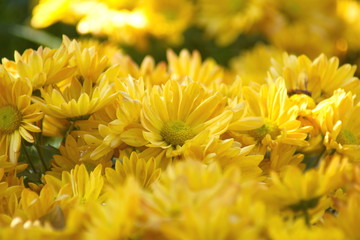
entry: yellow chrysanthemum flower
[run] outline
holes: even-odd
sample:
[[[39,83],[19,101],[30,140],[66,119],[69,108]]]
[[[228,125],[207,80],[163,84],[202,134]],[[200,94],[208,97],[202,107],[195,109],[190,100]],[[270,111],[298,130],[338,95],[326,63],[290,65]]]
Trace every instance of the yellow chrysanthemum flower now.
[[[321,198],[330,194],[338,188],[344,186],[344,177],[350,167],[345,159],[341,159],[337,156],[332,158],[330,162],[323,160],[318,168],[313,168],[304,172],[297,167],[289,165],[285,171],[281,174],[275,172],[271,172],[271,185],[269,189],[269,197],[278,204],[283,207],[287,207],[294,211],[306,211],[317,206]]]
[[[360,119],[359,121],[360,108],[359,104],[354,105],[354,99],[355,97],[351,92],[347,93],[341,89],[335,91],[333,96],[319,103],[315,109],[313,110],[315,114],[323,135],[324,135],[324,144],[329,150],[333,149],[351,158],[352,160],[359,161],[360,147]]]
[[[30,81],[34,89],[38,89],[44,86],[57,83],[69,77],[75,73],[76,67],[69,62],[72,55],[63,44],[57,49],[52,49],[40,47],[38,50],[28,49],[21,55],[16,51],[14,57],[14,62],[3,58],[3,62],[6,69],[12,68],[12,72],[14,76],[22,79],[26,79]]]
[[[68,120],[60,118],[53,117],[45,114],[42,123],[42,134],[43,136],[54,137],[64,136],[66,133],[67,129],[69,129],[71,123]]]
[[[94,85],[91,79],[84,79],[72,78],[69,84],[68,84],[62,89],[55,86],[50,86],[40,89],[42,99],[38,97],[33,97],[33,100],[39,103],[45,113],[53,117],[74,119],[84,117],[101,109],[114,99],[116,95],[112,89],[112,86],[109,82],[108,78],[113,72],[111,67],[103,74],[98,78],[98,84]]]
[[[244,85],[246,86],[251,82],[256,82],[260,84],[266,83],[267,73],[271,65],[271,59],[275,59],[277,61],[281,59],[282,55],[282,51],[272,46],[262,45],[264,44],[258,44],[253,48],[243,53],[239,56],[231,59],[230,64],[231,69],[235,74],[240,76]]]
[[[280,78],[278,84],[267,85],[265,84],[258,89],[254,87],[244,87],[244,97],[249,107],[249,115],[261,117],[264,119],[261,127],[255,129],[244,131],[244,127],[240,124],[236,125],[239,127],[233,127],[230,129],[246,135],[242,137],[239,136],[241,142],[248,144],[260,143],[264,146],[271,146],[276,142],[298,146],[307,146],[308,144],[305,139],[307,136],[307,132],[311,131],[311,127],[301,127],[301,122],[297,120],[298,114],[298,107],[291,104],[287,95],[287,91],[283,82]],[[265,151],[267,149],[260,149],[261,152]]]
[[[322,143],[323,137],[321,134],[321,130],[314,113],[313,110],[316,106],[314,100],[310,95],[304,94],[300,92],[296,93],[290,96],[290,102],[295,105],[299,108],[298,119],[301,123],[301,127],[307,126],[313,128],[308,134],[307,141],[309,142],[309,146],[304,147],[300,149],[306,153],[318,153],[322,151],[324,147]],[[289,91],[288,94],[289,96]]]
[[[70,41],[66,36],[63,36],[63,44],[66,48],[68,52],[72,53],[74,57],[70,60],[71,64],[76,66],[76,70],[77,70],[75,74],[78,75],[78,78],[88,80],[94,83],[100,81],[100,76],[109,66],[109,61],[108,57],[99,54],[95,45],[88,48],[85,47],[80,43],[75,40]]]
[[[222,82],[224,77],[224,69],[218,65],[217,65],[215,61],[211,59],[207,59],[203,62],[200,54],[198,51],[194,51],[191,55],[188,50],[185,49],[180,52],[178,57],[172,50],[167,50],[168,67],[171,74],[171,78],[181,81],[188,77],[194,81],[198,81],[202,83],[207,86],[214,84],[218,84]]]
[[[195,7],[192,1],[188,0],[171,1],[163,0],[146,0],[141,4],[141,8],[143,11],[146,18],[149,23],[146,29],[149,33],[158,38],[163,38],[167,40],[171,43],[177,44],[182,42],[182,34],[190,24],[193,20]],[[156,24],[151,24],[151,22],[156,22]]]
[[[303,55],[298,57],[284,53],[282,62],[273,61],[268,80],[270,82],[276,81],[278,77],[283,77],[285,81],[286,87],[290,96],[296,93],[302,93],[311,96],[314,100],[317,103],[326,98],[330,97],[336,89],[341,88],[347,91],[351,91],[354,93],[359,93],[360,88],[359,79],[353,76],[356,70],[356,66],[352,66],[349,64],[345,64],[339,67],[339,59],[335,57],[329,59],[323,54],[322,54],[312,61],[307,56]]]
[[[253,130],[259,128],[263,125],[264,120],[262,116],[258,116],[251,112],[247,103],[244,98],[243,93],[243,87],[241,79],[237,78],[231,85],[227,85],[221,84],[220,87],[220,92],[224,94],[224,95],[228,97],[228,107],[233,113],[233,117],[229,126],[228,130],[226,134],[230,135],[230,137],[236,137],[238,132]]]
[[[339,35],[339,30],[343,26],[340,20],[336,15],[336,0],[322,1],[314,2],[310,0],[278,0],[276,1],[268,1],[266,7],[266,18],[259,27],[262,28],[270,42],[275,46],[290,52],[301,54],[306,54],[312,58],[321,53],[335,54],[335,43]],[[295,39],[293,36],[297,36]]]
[[[269,158],[264,160],[260,165],[263,170],[265,174],[269,174],[270,171],[281,172],[285,170],[289,166],[294,166],[300,168],[301,168],[301,163],[304,157],[303,154],[297,153],[296,155],[296,152],[298,148],[295,146],[284,144],[282,144],[276,143],[272,149],[271,148],[270,156]]]
[[[142,78],[148,88],[154,85],[160,85],[165,83],[170,78],[168,73],[167,64],[163,62],[156,64],[154,58],[150,56],[146,56],[143,60],[139,66],[134,60],[128,55],[118,54],[114,60],[114,64],[121,66],[119,73],[119,77],[128,77],[129,75],[136,79]]]
[[[15,213],[17,209],[18,205],[19,197],[24,187],[22,180],[16,178],[17,182],[12,179],[16,176],[13,170],[10,174],[4,168],[0,168],[0,197],[1,201],[0,208],[0,225],[3,226],[8,225],[11,221],[11,219]]]
[[[0,169],[2,169],[6,172],[8,173],[8,176],[13,175],[14,178],[13,179],[12,184],[22,184],[19,182],[23,181],[19,179],[15,180],[16,178],[16,173],[20,173],[24,171],[28,166],[28,164],[21,162],[13,163],[8,161],[8,156],[6,155],[0,155]],[[9,174],[10,172],[13,174]],[[0,178],[1,180],[1,176]]]
[[[34,138],[31,132],[41,132],[40,128],[34,125],[33,123],[40,120],[43,115],[40,111],[39,106],[31,103],[32,88],[27,81],[17,80],[15,79],[0,66],[0,92],[1,90],[0,99],[0,153],[6,154],[9,158],[10,162],[16,163],[20,152],[22,138],[28,142],[34,142]]]
[[[41,190],[39,195],[31,190],[26,188],[22,191],[21,196],[20,206],[16,214],[16,217],[19,217],[24,221],[28,220],[33,221],[39,219],[55,207],[56,193],[54,189],[49,185],[45,185]]]
[[[126,180],[132,176],[137,180],[140,186],[144,188],[148,188],[152,183],[158,179],[161,173],[161,169],[157,166],[154,158],[147,159],[138,157],[140,156],[136,152],[132,152],[129,158],[125,157],[116,161],[115,169],[110,168],[106,168],[105,172],[107,181],[114,186],[125,183]]]
[[[264,204],[254,198],[255,193],[259,191],[262,187],[253,182],[245,181],[240,177],[239,171],[233,168],[223,171],[219,165],[215,163],[208,165],[203,164],[198,161],[186,160],[183,162],[178,162],[173,165],[169,166],[161,176],[160,180],[151,186],[152,192],[145,195],[144,202],[144,211],[147,217],[144,232],[145,236],[150,236],[155,239],[258,239],[262,236],[266,222],[267,211]]]
[[[31,25],[37,28],[42,28],[47,27],[53,24],[58,21],[63,21],[66,23],[74,23],[80,16],[76,13],[81,9],[75,8],[76,11],[72,12],[71,9],[75,6],[71,3],[79,1],[61,0],[62,1],[45,0],[41,0],[38,5],[34,7],[33,12],[33,16],[31,20]]]
[[[103,190],[104,184],[104,178],[102,175],[102,166],[98,165],[94,170],[89,173],[84,164],[80,165],[76,165],[70,172],[64,171],[62,173],[61,180],[51,175],[45,174],[44,179],[45,183],[51,185],[55,190],[57,194],[57,198],[62,201],[60,203],[64,210],[68,211],[74,204],[82,204],[90,202],[99,202],[101,203],[104,199],[104,194]]]
[[[84,164],[86,168],[90,171],[94,169],[100,165],[104,169],[112,166],[111,158],[113,154],[105,154],[100,158],[96,160],[91,159],[90,155],[93,151],[95,147],[87,144],[80,136],[75,139],[72,135],[68,135],[65,141],[65,144],[60,146],[59,149],[61,155],[54,155],[51,163],[52,167],[50,171],[46,173],[61,178],[62,171],[69,171],[77,165]]]
[[[119,185],[113,189],[108,187],[107,192],[108,197],[106,203],[102,206],[98,204],[92,207],[91,221],[83,235],[84,239],[129,239],[136,238],[141,235],[139,231],[138,232],[140,219],[143,217],[141,209],[142,201],[141,188],[134,179],[129,177],[123,185]]]
[[[226,183],[239,180],[239,176],[238,172],[231,172],[225,178],[220,168],[216,163],[208,166],[197,161],[188,161],[176,163],[168,167],[162,175],[160,180],[151,186],[152,192],[148,194],[146,201],[145,209],[148,213],[149,227],[159,225],[154,231],[161,231],[165,234],[171,234],[169,238],[174,239],[173,232],[182,229],[178,224],[185,226],[182,220],[187,214],[185,208],[189,211],[199,210],[208,206],[215,198],[222,203],[230,201],[232,202],[236,191],[231,191],[230,188],[219,186],[226,186]],[[190,234],[191,230],[187,229],[190,231],[183,232],[182,235]],[[165,219],[173,219],[166,223]],[[221,231],[221,228],[215,228]]]
[[[161,169],[164,170],[170,165],[174,162],[172,158],[167,158],[166,156],[166,152],[164,151],[160,148],[147,148],[143,147],[145,148],[137,148],[135,152],[136,152],[139,159],[143,159],[147,160],[153,158],[156,167]],[[119,151],[119,155],[118,159],[123,159],[125,158],[130,159],[131,155],[134,151],[134,147],[129,147]]]
[[[26,169],[27,165],[28,164],[20,163],[14,164],[7,162],[6,161],[6,165],[0,171],[0,181],[5,182],[11,187],[19,187],[21,190],[24,186],[25,188],[24,177],[16,175],[20,173]],[[2,159],[0,158],[5,164],[6,156],[2,156]]]
[[[330,24],[330,27],[333,29],[329,31],[318,31],[315,27],[311,25],[313,23],[309,22],[304,24],[305,21],[301,20],[288,26],[279,27],[278,29],[279,31],[267,33],[270,40],[272,44],[278,48],[283,49],[288,52],[299,54],[305,54],[310,57],[314,58],[320,54],[325,53],[328,55],[335,55],[336,51],[337,51],[335,42],[338,42],[337,38],[333,37],[336,33],[337,28],[333,28]],[[333,20],[338,21],[338,26],[341,26],[340,23],[334,16],[333,19],[329,19],[330,21]],[[290,36],[299,36],[295,38]],[[273,26],[270,30],[275,28]],[[315,26],[320,27],[322,26]]]
[[[78,39],[79,44],[83,50],[84,52],[84,49],[89,49],[86,51],[94,51],[92,48],[95,48],[95,53],[96,52],[98,56],[97,61],[93,66],[100,62],[101,64],[104,63],[108,63],[110,68],[110,64],[114,65],[116,64],[115,59],[116,59],[120,56],[123,55],[123,51],[115,43],[107,41],[100,41],[96,39],[90,38],[87,38],[83,39]],[[65,37],[62,38],[65,39]]]
[[[183,86],[175,81],[168,81],[162,88],[158,87],[152,88],[143,99],[143,109],[141,113],[141,122],[145,129],[144,134],[144,138],[149,141],[148,147],[162,148],[166,153],[167,157],[174,157],[182,154],[184,144],[195,138],[200,134],[206,132],[214,136],[217,136],[226,131],[233,112],[225,109],[226,99],[218,94],[211,95],[197,82],[190,82]]]
[[[204,135],[200,137],[196,138],[195,143],[188,145],[184,154],[184,159],[190,159],[199,160],[207,164],[211,163],[216,162],[221,166],[225,168],[231,167],[235,166],[240,169],[242,174],[243,178],[255,178],[259,176],[262,172],[259,166],[260,163],[263,159],[264,155],[252,155],[250,154],[254,146],[241,147],[241,144],[233,139],[229,139],[223,140],[217,138],[205,139],[210,136]]]
[[[339,60],[321,55],[313,61],[305,56],[284,55],[282,60],[275,57],[265,82],[262,86],[256,78],[263,78],[266,67],[260,67],[252,82],[234,76],[211,60],[202,61],[198,52],[181,51],[179,55],[168,50],[168,62],[155,63],[153,57],[146,57],[139,66],[129,57],[119,52],[109,55],[110,62],[98,44],[93,47],[65,38],[59,49],[28,50],[22,55],[16,54],[15,61],[4,60],[0,68],[0,239],[163,239],[304,239],[356,239],[359,235],[357,210],[360,203],[360,126],[359,80],[354,76],[355,66],[345,65],[339,67]],[[105,0],[100,3],[93,1],[88,5],[116,8],[115,12],[125,7],[129,13],[140,8],[138,1]],[[47,150],[41,160],[50,161],[52,169],[44,175],[36,170],[39,164],[34,147]],[[165,10],[167,6],[154,6],[153,12]],[[25,159],[32,161],[32,169],[23,163]],[[61,153],[56,153],[47,144],[55,145]],[[300,18],[294,10],[289,17]],[[264,60],[269,60],[271,54],[264,54]],[[89,2],[75,1],[78,6]],[[268,4],[286,3],[279,0]],[[290,5],[300,0],[289,0]],[[318,3],[324,7],[330,3]],[[303,7],[311,2],[306,0]]]
[[[28,239],[30,235],[32,239],[46,239],[79,238],[80,233],[80,229],[87,225],[89,216],[85,214],[85,209],[83,209],[81,205],[74,204],[72,201],[70,208],[64,209],[64,201],[63,200],[70,196],[58,195],[57,186],[46,183],[38,193],[33,191],[28,188],[24,188],[21,193],[20,200],[13,206],[17,208],[15,209],[10,224],[5,226],[17,230],[15,232],[26,233],[28,237],[23,237],[18,239]],[[84,220],[79,221],[80,217]]]
[[[260,0],[252,0],[248,1],[238,0],[234,1],[228,0],[221,4],[217,1],[211,0],[202,0],[198,2],[199,10],[199,14],[198,21],[199,25],[204,26],[208,34],[215,37],[219,45],[226,45],[232,42],[242,33],[247,32],[264,17],[264,13],[266,5],[266,1]]]
[[[130,45],[134,45],[140,49],[144,49],[148,48],[147,35],[149,32],[148,28],[150,27],[150,20],[143,9],[136,7],[130,10],[126,9],[112,9],[103,2],[95,1],[89,1],[85,3],[90,7],[90,11],[77,23],[77,31],[81,34],[91,34],[99,36],[107,36],[112,41],[123,43]]]
[[[95,116],[101,119],[104,119],[106,123],[100,123],[98,126],[98,133],[94,134],[85,134],[84,137],[87,142],[97,146],[91,155],[91,158],[96,159],[118,148],[123,148],[127,146],[140,147],[148,143],[144,138],[142,133],[144,129],[140,123],[140,114],[142,107],[141,101],[145,91],[144,83],[142,79],[136,80],[130,77],[121,79],[115,83],[115,89],[121,92],[113,104],[109,108],[113,109],[113,115],[108,122],[99,114],[104,115],[100,113]],[[106,112],[109,109],[105,108]]]
[[[32,26],[39,28],[43,28],[60,21],[71,24],[77,23],[77,31],[82,34],[91,33],[95,35],[107,35],[112,40],[124,42],[130,44],[135,44],[144,47],[147,41],[144,41],[147,28],[149,24],[149,20],[142,9],[137,6],[137,1],[129,4],[122,1],[114,4],[109,1],[73,1],[63,0],[59,2],[51,0],[43,0],[34,8],[31,22]]]

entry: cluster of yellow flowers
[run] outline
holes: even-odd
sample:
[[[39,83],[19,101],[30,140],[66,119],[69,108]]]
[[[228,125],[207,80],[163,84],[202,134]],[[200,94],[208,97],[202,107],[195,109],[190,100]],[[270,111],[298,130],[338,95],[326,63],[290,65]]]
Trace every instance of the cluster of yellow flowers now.
[[[264,68],[250,68],[245,71],[235,64],[232,70],[221,67],[212,59],[202,60],[198,52],[181,51],[178,55],[169,49],[166,62],[155,63],[152,57],[146,57],[139,66],[128,56],[114,48],[87,42],[78,42],[64,37],[61,47],[55,49],[43,48],[26,50],[23,54],[15,53],[14,60],[3,59],[0,68],[0,239],[218,239],[359,239],[360,203],[360,105],[359,101],[360,81],[353,75],[357,67],[346,64],[339,66],[339,60],[321,55],[312,60],[304,55],[298,57],[284,53],[280,56],[263,55],[263,65],[255,55],[237,60],[237,64],[260,65]]]
[[[360,44],[358,40],[360,36],[360,28],[358,23],[360,19],[360,3],[356,0],[331,0],[323,1],[301,0],[225,0],[220,2],[215,0],[179,0],[175,1],[155,0],[40,0],[38,5],[34,8],[31,23],[33,27],[43,28],[60,21],[70,24],[77,24],[78,33],[85,34],[90,33],[99,36],[106,36],[115,41],[142,47],[147,45],[149,36],[165,40],[173,44],[180,43],[183,37],[183,32],[194,26],[204,30],[207,36],[214,38],[219,45],[227,45],[233,42],[242,34],[260,34],[271,44],[283,50],[296,53],[304,53],[313,58],[321,52],[331,55],[344,55],[348,50],[355,51],[360,51]]]

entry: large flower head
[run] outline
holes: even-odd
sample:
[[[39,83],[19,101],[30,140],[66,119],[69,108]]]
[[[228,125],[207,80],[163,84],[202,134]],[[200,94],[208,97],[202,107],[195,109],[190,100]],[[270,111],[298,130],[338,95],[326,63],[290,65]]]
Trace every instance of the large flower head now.
[[[15,52],[14,61],[10,61],[6,59],[3,59],[4,67],[14,75],[20,78],[29,80],[34,89],[40,88],[44,86],[57,83],[71,76],[76,71],[76,67],[68,62],[72,57],[72,53],[68,51],[68,50],[63,43],[58,49],[52,49],[40,47],[39,46],[38,50],[28,49],[21,55],[17,52]],[[66,40],[66,37],[63,38]]]
[[[263,122],[262,126],[250,130],[244,131],[244,126],[237,124],[231,128],[231,132],[240,133],[239,139],[246,144],[261,143],[261,145],[273,147],[276,142],[298,146],[306,146],[309,144],[304,140],[312,127],[301,127],[301,122],[297,120],[298,114],[298,107],[294,106],[290,103],[284,83],[280,78],[278,84],[264,85],[256,87],[244,87],[244,96],[249,108],[249,114],[252,116],[263,117]],[[242,136],[241,134],[246,134]]]
[[[28,142],[34,142],[34,138],[31,132],[41,132],[40,128],[33,123],[41,119],[43,115],[37,104],[32,104],[31,99],[32,89],[29,82],[15,79],[7,72],[0,67],[0,123],[0,153],[5,153],[9,158],[12,163],[16,163],[20,153],[20,149],[22,138]]]
[[[169,81],[161,88],[156,86],[148,92],[143,101],[143,109],[141,115],[141,121],[145,129],[144,134],[145,139],[149,141],[148,147],[154,147],[161,148],[166,151],[168,157],[172,157],[180,155],[183,151],[183,147],[186,142],[190,141],[201,134],[211,134],[215,136],[225,132],[232,116],[231,110],[225,110],[226,99],[219,94],[210,94],[198,82],[190,82],[184,86],[175,81]]]
[[[60,205],[66,211],[71,209],[74,205],[83,204],[95,201],[101,203],[104,199],[104,178],[102,174],[102,166],[98,165],[94,170],[90,172],[86,169],[85,165],[76,165],[70,172],[66,171],[62,171],[61,180],[54,176],[46,174],[44,177],[44,182],[54,187],[60,201],[61,201]]]
[[[360,88],[359,79],[353,76],[356,70],[356,66],[351,66],[350,64],[346,64],[339,66],[339,59],[335,57],[329,59],[323,54],[314,59],[313,61],[304,55],[299,56],[291,55],[284,53],[282,62],[273,61],[268,80],[270,82],[276,81],[276,80],[280,75],[284,78],[287,90],[289,95],[292,95],[297,92],[308,95],[313,98],[316,103],[320,102],[322,100],[331,96],[336,89],[341,88],[347,91],[351,91],[354,93],[358,93]]]
[[[271,174],[271,182],[269,192],[269,197],[274,201],[282,207],[287,207],[294,211],[308,210],[317,206],[321,198],[328,196],[334,192],[335,190],[344,185],[345,181],[344,177],[349,168],[348,162],[337,155],[335,157],[327,159],[323,159],[318,168],[313,168],[304,172],[299,168],[291,165],[281,174],[273,172]]]
[[[99,110],[105,106],[111,101],[113,100],[116,95],[112,90],[111,85],[109,82],[109,75],[112,76],[114,68],[110,68],[103,74],[99,77],[98,82],[94,84],[91,79],[86,78],[86,79],[76,77],[72,78],[68,84],[61,88],[55,86],[49,86],[41,89],[41,96],[43,99],[37,97],[33,97],[35,101],[41,104],[43,111],[48,115],[59,118],[66,118],[73,119],[85,117]]]
[[[143,146],[148,143],[143,137],[142,133],[143,129],[142,125],[140,123],[140,114],[142,107],[141,101],[144,94],[144,83],[142,79],[136,80],[130,77],[121,79],[115,83],[116,88],[120,93],[114,102],[103,111],[93,116],[92,120],[98,119],[103,121],[95,127],[99,128],[94,133],[86,134],[84,139],[89,143],[93,143],[96,147],[91,155],[92,159],[97,159],[110,152],[114,152],[115,149],[120,148],[125,148],[126,146],[139,147]],[[107,114],[103,113],[109,109],[113,109],[112,113]],[[87,124],[88,120],[84,122]]]
[[[333,96],[319,103],[315,109],[313,110],[316,116],[316,119],[319,124],[322,133],[324,137],[324,144],[329,150],[334,149],[338,152],[343,154],[349,157],[353,160],[359,161],[360,145],[360,130],[359,132],[360,122],[359,118],[360,110],[360,104],[354,104],[354,100],[355,96],[350,92],[346,93],[342,88],[335,91]]]
[[[150,235],[154,239],[261,239],[264,234],[264,225],[266,224],[269,210],[265,208],[264,203],[254,198],[255,193],[261,191],[262,186],[251,181],[247,181],[242,179],[237,169],[231,168],[224,171],[216,164],[205,165],[198,161],[193,161],[188,159],[182,162],[178,162],[167,168],[158,181],[151,186],[152,192],[144,196],[144,212],[146,213],[145,236]]]

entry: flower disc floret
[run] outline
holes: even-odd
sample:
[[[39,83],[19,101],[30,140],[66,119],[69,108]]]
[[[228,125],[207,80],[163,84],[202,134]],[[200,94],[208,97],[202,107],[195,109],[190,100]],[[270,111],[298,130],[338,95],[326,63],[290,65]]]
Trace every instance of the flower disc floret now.
[[[337,142],[343,145],[355,145],[359,144],[359,143],[355,135],[350,131],[346,129],[344,129],[339,132],[339,133],[336,140]]]
[[[13,132],[17,129],[19,128],[21,121],[22,117],[20,112],[14,107],[10,105],[8,105],[6,106],[0,107],[0,133],[5,134],[9,134]]]
[[[255,140],[260,141],[268,134],[270,135],[272,139],[274,139],[281,134],[281,132],[278,126],[274,123],[269,121],[265,121],[264,125],[263,125],[259,128],[249,131],[249,133],[248,134],[255,139]]]
[[[174,146],[178,145],[182,145],[184,144],[186,140],[191,139],[194,135],[190,127],[183,122],[181,121],[173,121],[165,123],[164,124],[160,132],[160,134],[167,143]]]

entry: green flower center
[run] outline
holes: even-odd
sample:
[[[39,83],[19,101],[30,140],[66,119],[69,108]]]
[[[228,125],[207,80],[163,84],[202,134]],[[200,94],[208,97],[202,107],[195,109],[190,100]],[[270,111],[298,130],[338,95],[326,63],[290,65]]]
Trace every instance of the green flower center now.
[[[14,107],[10,105],[0,107],[0,133],[5,134],[10,134],[19,128],[22,118],[22,116],[20,112]]]
[[[257,141],[261,141],[268,133],[270,135],[272,139],[274,139],[279,135],[281,134],[281,131],[276,124],[266,119],[264,125],[259,128],[252,130],[248,131],[248,134],[252,137]]]
[[[163,138],[165,142],[174,146],[178,145],[182,145],[184,144],[186,140],[191,139],[194,135],[190,127],[183,122],[181,121],[171,121],[173,122],[168,122],[164,124],[160,132],[160,134]]]
[[[337,137],[336,141],[341,144],[344,145],[354,145],[358,144],[358,140],[354,134],[350,131],[346,129],[342,130],[341,130]]]

